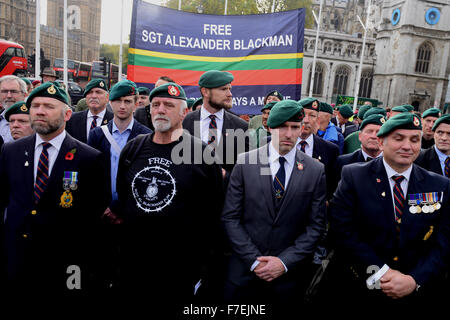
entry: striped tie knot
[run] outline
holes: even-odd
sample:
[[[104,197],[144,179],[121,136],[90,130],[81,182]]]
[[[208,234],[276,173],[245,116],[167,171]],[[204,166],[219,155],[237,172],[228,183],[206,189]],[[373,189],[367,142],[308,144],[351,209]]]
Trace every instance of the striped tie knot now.
[[[401,183],[405,178],[404,176],[400,175],[396,175],[394,176],[393,177],[393,178],[396,184],[401,184]]]
[[[305,140],[301,140],[303,141],[299,141],[301,142],[299,143],[301,147],[301,151],[304,152],[306,151],[306,147],[308,144]]]
[[[216,140],[217,133],[217,129],[216,116],[214,115],[209,115],[210,120],[209,129],[208,145],[214,143]]]
[[[98,116],[94,115],[93,118],[92,122],[91,123],[90,130],[91,130],[96,127],[97,127],[97,122]]]

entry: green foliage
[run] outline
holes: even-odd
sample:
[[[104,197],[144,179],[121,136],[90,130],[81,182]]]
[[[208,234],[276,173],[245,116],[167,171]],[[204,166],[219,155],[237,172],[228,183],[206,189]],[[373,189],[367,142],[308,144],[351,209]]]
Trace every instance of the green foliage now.
[[[110,59],[113,64],[118,64],[119,60],[119,53],[120,45],[116,44],[115,45],[105,44],[101,44],[100,49],[100,56],[103,56],[109,59]],[[122,53],[123,51],[122,58],[123,58],[122,65],[122,73],[126,74],[127,72],[128,58],[128,51],[129,45],[127,44],[123,44]]]
[[[262,14],[271,12],[273,0],[228,0],[227,14],[232,15]],[[210,14],[223,15],[224,13],[225,0],[182,0],[181,5],[181,10],[189,12],[200,13],[201,10],[203,14]],[[275,12],[291,10],[299,8],[306,8],[306,15],[305,28],[313,28],[314,24],[313,17],[311,12],[312,8],[312,0],[275,0]],[[179,0],[166,0],[164,6],[174,9],[178,9]]]

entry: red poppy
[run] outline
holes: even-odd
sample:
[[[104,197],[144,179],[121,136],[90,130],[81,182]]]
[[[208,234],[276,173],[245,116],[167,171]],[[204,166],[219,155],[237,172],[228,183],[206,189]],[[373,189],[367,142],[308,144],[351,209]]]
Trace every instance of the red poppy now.
[[[71,152],[68,152],[65,157],[65,160],[73,160],[74,156],[75,155]]]

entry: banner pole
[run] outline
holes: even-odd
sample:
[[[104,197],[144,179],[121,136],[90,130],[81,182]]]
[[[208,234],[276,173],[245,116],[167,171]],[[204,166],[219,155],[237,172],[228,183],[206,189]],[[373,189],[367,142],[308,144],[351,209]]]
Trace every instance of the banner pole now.
[[[39,79],[40,75],[40,0],[36,0],[36,15],[35,36],[35,63],[34,61],[35,77],[37,79]]]
[[[272,5],[271,12],[274,13],[275,9],[275,0],[273,0]]]
[[[179,0],[178,3],[178,9],[180,12],[181,8],[181,0]]]
[[[63,11],[64,15],[63,20],[63,25],[64,29],[63,36],[63,65],[64,69],[63,74],[63,81],[67,91],[68,93],[68,76],[67,71],[68,63],[67,42],[67,0],[64,0],[64,7]]]
[[[319,36],[321,19],[321,12],[322,10],[323,0],[320,1],[319,16],[317,20],[317,18],[314,12],[315,11],[312,11],[317,25],[316,35],[314,53],[313,60],[313,64],[311,70],[311,79],[310,84],[309,97],[312,97],[313,91],[313,87],[315,75],[315,71],[317,55],[318,45]]]
[[[123,11],[124,4],[124,0],[122,0],[121,3],[121,12],[120,31],[120,39],[119,58],[119,63],[118,70],[119,68],[118,77],[118,81],[121,81],[122,79],[122,72],[123,54],[123,30],[123,15],[124,9]]]
[[[225,8],[224,15],[227,15],[227,10],[228,0],[225,0]]]

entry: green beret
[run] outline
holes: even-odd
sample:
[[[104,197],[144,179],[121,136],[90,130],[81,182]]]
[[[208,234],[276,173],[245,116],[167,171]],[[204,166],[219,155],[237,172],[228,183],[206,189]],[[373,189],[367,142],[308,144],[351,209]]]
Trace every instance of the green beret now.
[[[261,108],[261,112],[266,109],[267,109],[271,110],[273,107],[278,101],[274,101],[270,102],[265,105]]]
[[[369,105],[363,105],[359,108],[357,116],[360,119],[364,119],[364,116],[367,111],[373,107]]]
[[[304,119],[304,111],[302,107],[296,101],[292,100],[282,100],[284,101],[277,102],[272,108],[268,119],[267,124],[269,128],[275,128],[280,126],[287,121],[300,122]]]
[[[392,108],[391,111],[398,112],[409,112],[408,109],[407,109],[403,106],[396,106]]]
[[[112,101],[116,100],[124,96],[136,95],[137,93],[137,87],[135,83],[129,80],[123,80],[118,82],[111,88],[111,89],[109,97],[109,100]]]
[[[309,97],[307,98],[301,99],[298,103],[305,109],[310,109],[319,112],[319,104],[320,102],[316,99],[311,97],[310,99]]]
[[[380,115],[386,116],[387,114],[386,110],[384,108],[380,107],[371,107],[370,109],[365,112],[363,120],[364,119],[365,119],[371,115],[378,114],[382,114]]]
[[[408,112],[410,112],[414,110],[414,107],[413,106],[408,104],[400,105],[403,107],[406,109],[407,109]]]
[[[69,106],[69,102],[67,92],[57,84],[53,82],[45,82],[33,90],[28,97],[26,101],[26,107],[30,108],[32,100],[36,97],[46,97],[55,99],[60,101]]]
[[[359,127],[359,131],[362,131],[365,126],[369,124],[373,124],[377,125],[382,126],[386,121],[385,117],[381,114],[373,114],[371,115],[370,115],[362,121],[362,122]]]
[[[331,114],[333,114],[333,108],[328,104],[324,102],[320,102],[319,105],[319,111],[321,112],[325,112]]]
[[[32,84],[30,80],[27,78],[23,77],[19,79],[23,80],[27,85],[31,85]]]
[[[353,116],[353,111],[351,106],[347,104],[343,105],[341,105],[338,110],[342,117],[347,119]]]
[[[149,98],[150,102],[151,102],[154,97],[160,97],[171,98],[175,99],[186,100],[186,97],[184,89],[179,85],[178,84],[169,82],[169,83],[164,84],[153,89],[150,94]]]
[[[102,79],[98,78],[94,79],[93,79],[86,85],[84,93],[84,98],[88,94],[91,89],[95,88],[99,88],[104,90],[108,93],[108,89],[106,81]]]
[[[432,132],[433,130],[434,132],[441,123],[450,124],[450,114],[445,114],[437,119],[434,124],[432,128]]]
[[[190,98],[186,100],[187,104],[187,106],[190,110],[191,109],[196,100],[197,99],[191,98]]]
[[[149,96],[150,92],[150,89],[146,87],[138,87],[138,91],[139,95],[142,95]]]
[[[5,118],[9,123],[9,117],[14,114],[29,114],[29,109],[26,105],[24,101],[20,101],[14,104],[6,110],[5,114]]]
[[[269,96],[273,96],[276,97],[281,100],[285,99],[284,98],[284,97],[280,92],[275,90],[276,91],[272,91],[267,94],[265,98],[266,100]]]
[[[408,112],[406,113],[401,113],[389,118],[382,126],[379,131],[377,135],[379,137],[385,136],[398,129],[422,130],[421,122],[420,117],[414,114]]]
[[[426,119],[425,118],[430,116],[438,118],[440,117],[441,113],[440,109],[436,108],[430,108],[425,111],[424,111],[422,115],[422,119]]]
[[[201,97],[197,99],[192,106],[192,110],[194,111],[198,108],[196,107],[203,104],[203,97],[202,99]]]
[[[230,73],[225,71],[211,70],[210,70],[202,74],[202,75],[199,80],[199,85],[200,87],[211,88],[215,88],[220,87],[226,85],[230,83],[234,80],[234,76]]]

